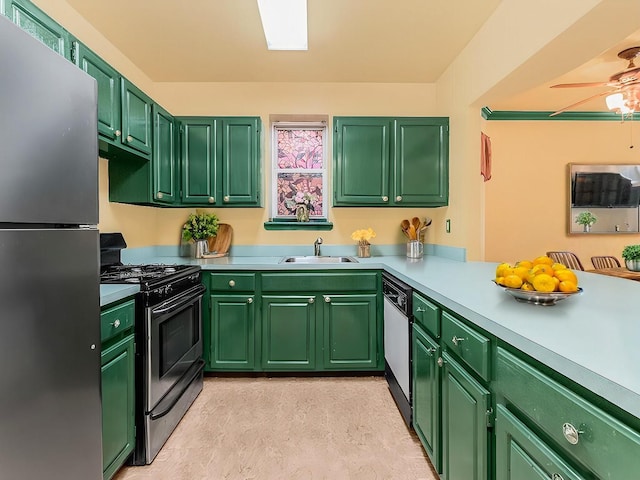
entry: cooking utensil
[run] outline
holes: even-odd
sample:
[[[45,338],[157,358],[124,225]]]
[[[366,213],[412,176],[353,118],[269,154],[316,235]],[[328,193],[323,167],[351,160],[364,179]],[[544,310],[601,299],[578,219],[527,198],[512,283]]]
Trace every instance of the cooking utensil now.
[[[410,238],[409,235],[408,231],[410,226],[410,222],[407,220],[405,219],[401,221],[401,229],[404,234],[407,238]]]
[[[417,233],[421,226],[421,222],[419,218],[417,217],[413,217],[411,221],[411,223],[414,227]]]
[[[416,229],[414,225],[410,225],[409,227],[408,234],[408,238],[411,240],[416,240],[417,238],[417,233]]]
[[[430,225],[431,225],[432,221],[432,219],[428,217],[425,217],[424,227],[426,227]]]

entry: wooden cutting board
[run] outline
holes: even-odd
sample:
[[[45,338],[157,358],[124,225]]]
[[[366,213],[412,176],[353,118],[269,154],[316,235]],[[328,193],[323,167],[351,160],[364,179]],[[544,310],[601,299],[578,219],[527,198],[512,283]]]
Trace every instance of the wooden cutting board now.
[[[228,224],[220,223],[218,227],[217,235],[209,240],[209,249],[210,253],[202,257],[204,258],[215,258],[228,255],[233,233],[232,227]]]

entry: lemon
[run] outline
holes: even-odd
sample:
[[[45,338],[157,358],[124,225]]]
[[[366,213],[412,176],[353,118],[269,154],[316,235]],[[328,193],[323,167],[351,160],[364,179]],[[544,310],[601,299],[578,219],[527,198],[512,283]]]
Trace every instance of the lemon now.
[[[514,288],[518,289],[522,286],[523,282],[522,278],[515,274],[511,274],[504,277],[504,283],[503,285],[510,288]]]
[[[553,277],[545,273],[540,273],[533,278],[532,284],[535,290],[541,292],[553,292],[556,288],[556,284]]]

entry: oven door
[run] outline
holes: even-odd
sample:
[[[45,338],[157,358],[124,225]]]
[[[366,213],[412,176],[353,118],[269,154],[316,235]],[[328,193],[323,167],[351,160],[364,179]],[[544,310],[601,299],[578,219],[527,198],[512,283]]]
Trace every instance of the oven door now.
[[[201,359],[203,351],[202,340],[202,299],[205,288],[200,284],[161,304],[146,309],[147,325],[147,362],[145,366],[148,381],[147,388],[147,400],[146,411],[152,410],[157,404],[185,374],[193,364]]]

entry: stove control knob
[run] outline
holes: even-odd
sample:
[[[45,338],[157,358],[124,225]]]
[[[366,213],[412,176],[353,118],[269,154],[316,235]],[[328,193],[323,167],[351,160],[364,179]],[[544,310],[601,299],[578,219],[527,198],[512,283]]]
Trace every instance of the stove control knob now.
[[[230,280],[229,282],[229,286],[232,288],[235,287],[235,282],[234,280]]]
[[[171,285],[167,285],[165,289],[165,293],[168,294],[172,292],[173,290],[172,286]]]

